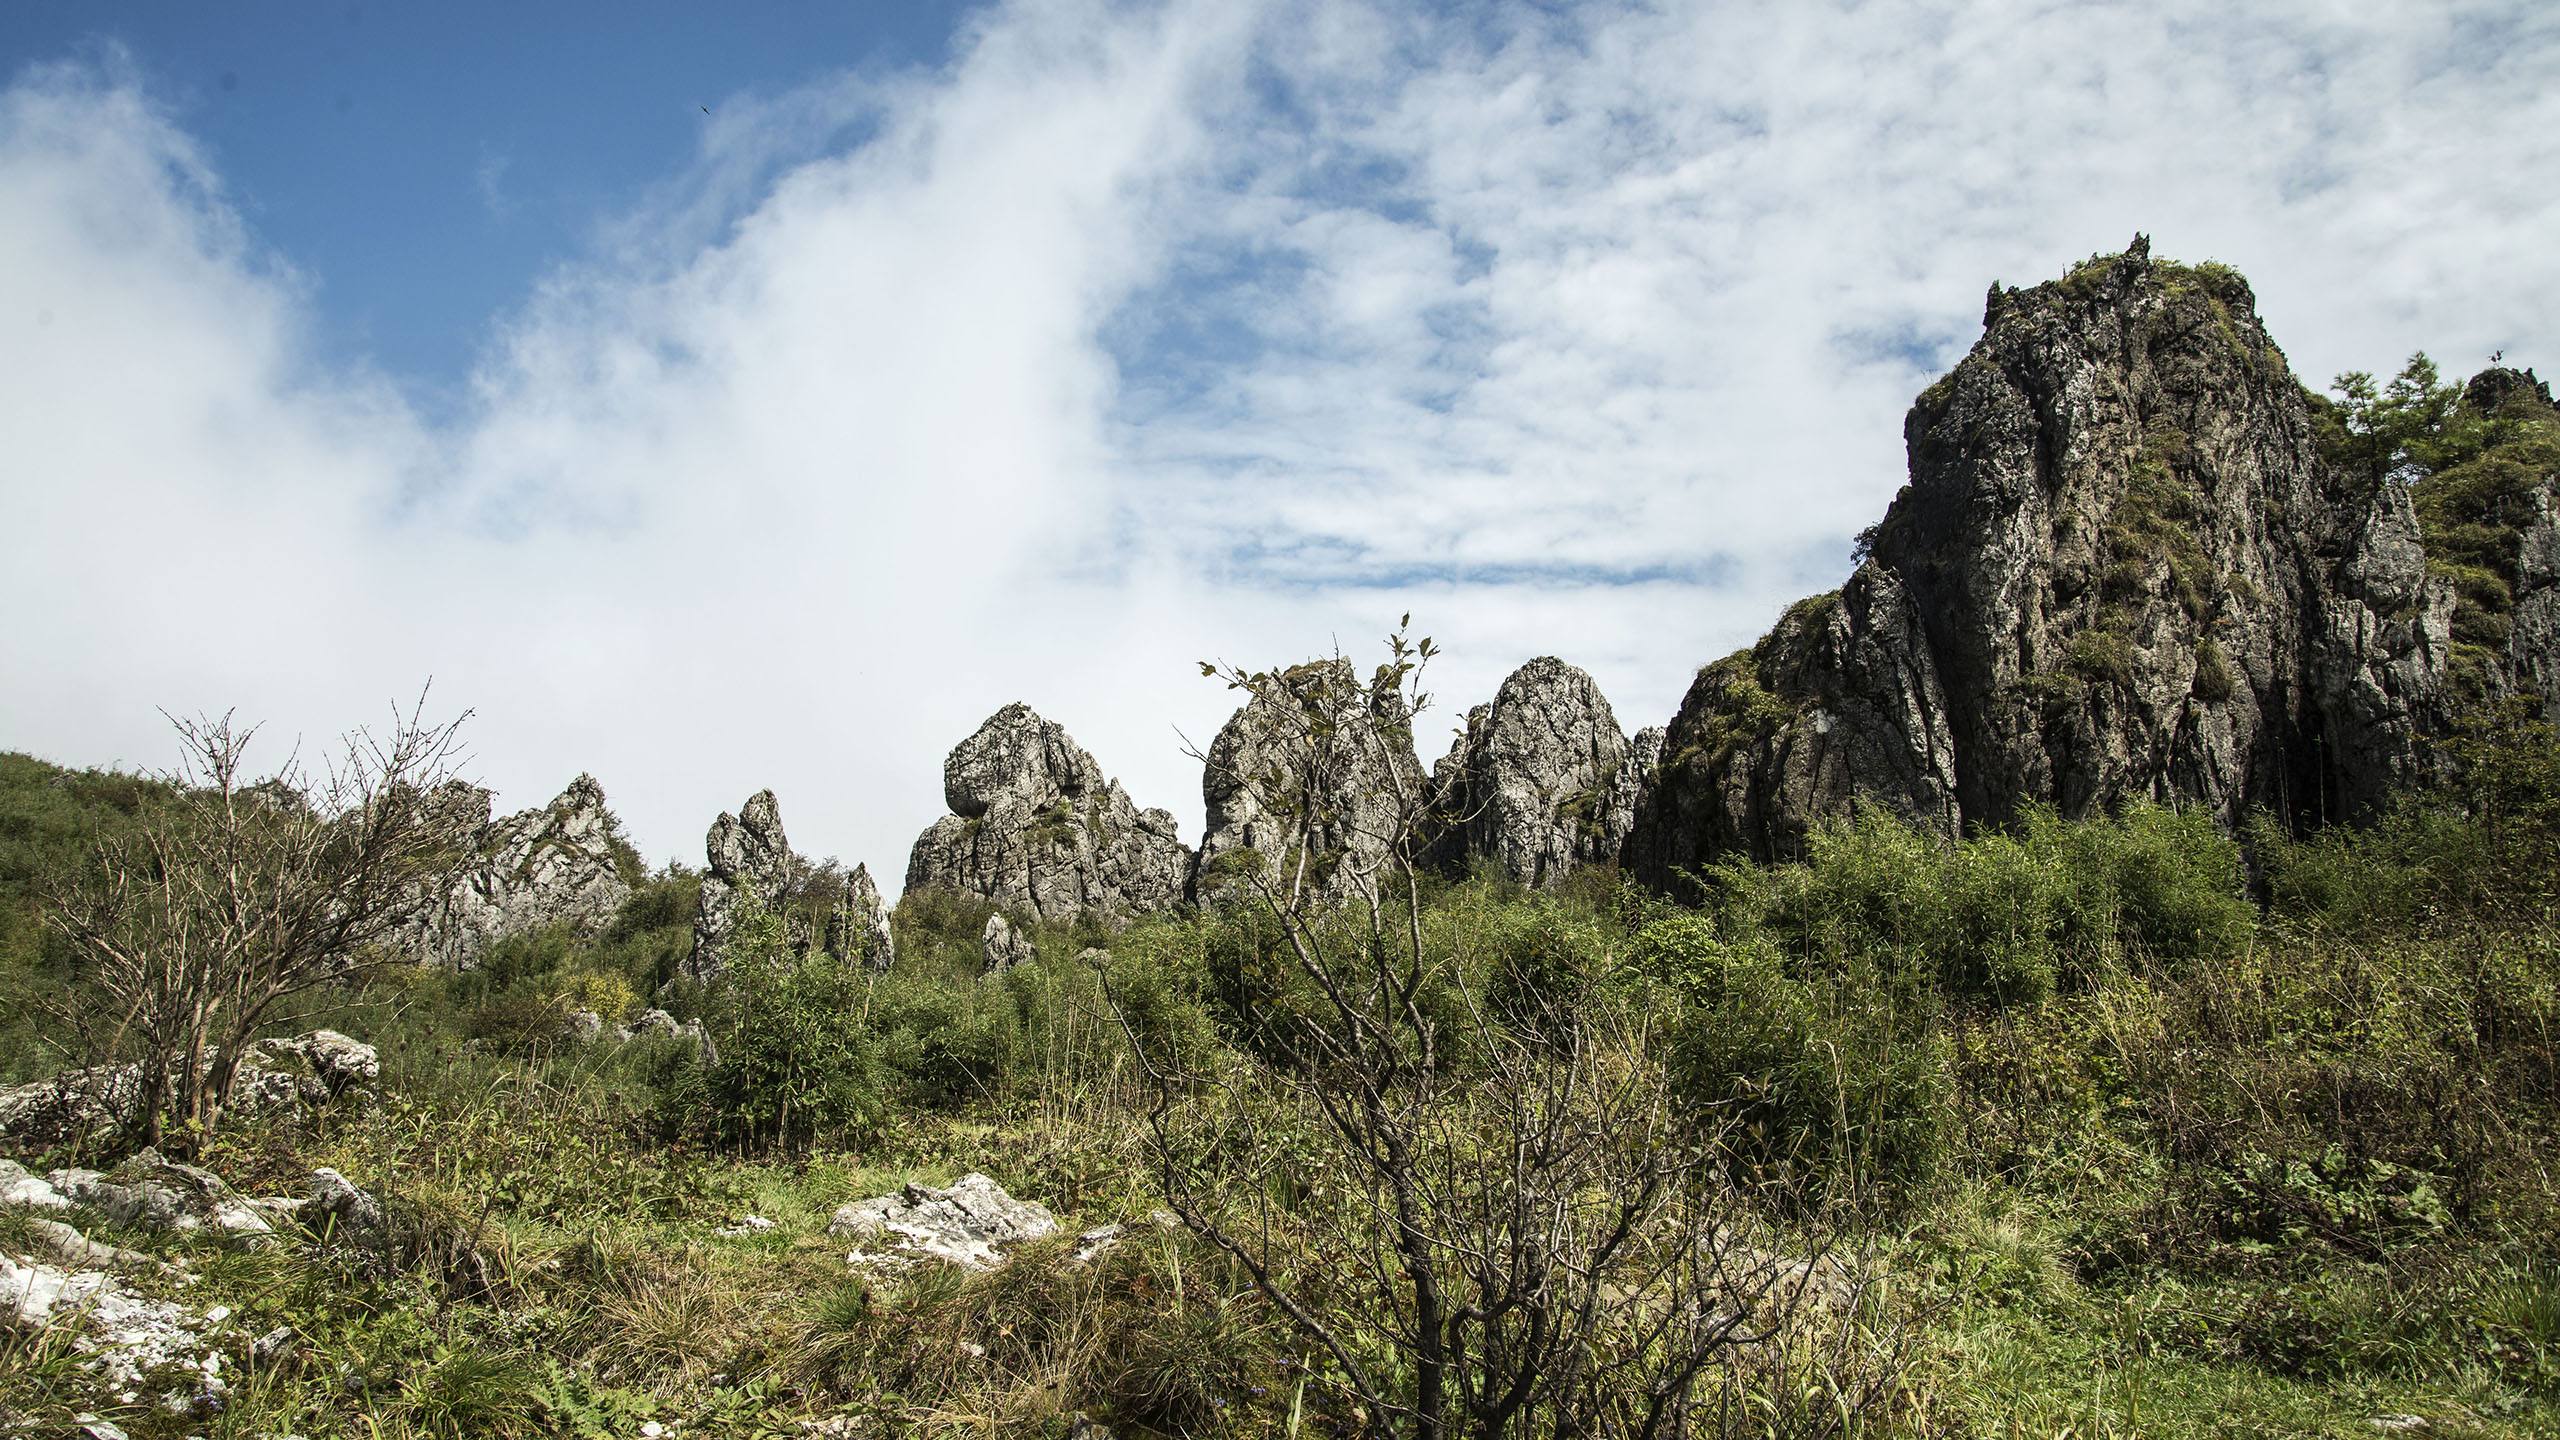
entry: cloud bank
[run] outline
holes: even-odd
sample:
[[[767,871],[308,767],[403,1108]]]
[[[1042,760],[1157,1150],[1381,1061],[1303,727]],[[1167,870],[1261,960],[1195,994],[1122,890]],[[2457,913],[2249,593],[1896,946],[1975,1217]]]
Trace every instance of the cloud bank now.
[[[156,709],[230,708],[314,736],[376,717],[432,674],[437,704],[473,707],[478,772],[519,805],[593,770],[651,856],[695,859],[708,818],[770,784],[800,847],[900,874],[907,844],[939,811],[940,757],[992,709],[1022,698],[1069,727],[1137,797],[1197,820],[1199,779],[1176,728],[1205,743],[1229,705],[1189,661],[1285,662],[1340,643],[1358,655],[1404,610],[1445,644],[1445,722],[1535,653],[1592,668],[1629,728],[1665,720],[1692,671],[1846,571],[1847,544],[1900,484],[1902,410],[1974,338],[1986,284],[2035,282],[2144,228],[2165,254],[2237,264],[2312,383],[2428,348],[2459,371],[2498,349],[2534,362],[2560,314],[2553,197],[2560,194],[2560,23],[2537,8],[2133,5],[1470,8],[1449,14],[1353,3],[1025,3],[979,11],[944,68],[723,102],[698,154],[505,316],[456,318],[491,335],[461,414],[427,419],[393,377],[320,368],[318,285],[254,233],[178,117],[112,63],[35,68],[0,92],[0,743],[76,763],[154,763],[168,752]]]

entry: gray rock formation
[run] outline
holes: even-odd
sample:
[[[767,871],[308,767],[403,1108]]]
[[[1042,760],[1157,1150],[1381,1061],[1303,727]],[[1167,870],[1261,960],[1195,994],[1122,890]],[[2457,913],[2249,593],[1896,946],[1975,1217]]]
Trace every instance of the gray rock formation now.
[[[939,890],[982,899],[1011,910],[1053,920],[1091,911],[1121,918],[1159,910],[1182,899],[1191,860],[1169,811],[1137,808],[1122,787],[1059,727],[1020,703],[1004,706],[949,754],[944,770],[946,803],[952,813],[925,830],[912,849],[905,883],[910,892]]]
[[[848,1256],[850,1263],[897,1266],[936,1261],[972,1270],[991,1270],[1002,1266],[1009,1248],[1058,1233],[1060,1226],[1054,1215],[1038,1202],[1016,1200],[988,1176],[972,1172],[943,1190],[911,1182],[896,1194],[847,1204],[833,1213],[825,1233],[874,1247]]]
[[[2073,816],[2135,797],[2206,806],[2230,821],[2261,805],[2293,817],[2356,816],[2413,773],[2449,643],[2450,591],[2428,576],[2414,513],[2402,487],[2338,477],[2318,453],[2309,398],[2259,324],[2246,282],[2224,267],[2154,263],[2143,240],[2031,291],[1992,290],[1984,336],[1967,359],[1919,398],[1906,422],[1911,478],[1868,540],[1870,553],[1842,591],[1798,604],[1760,644],[1702,670],[1665,738],[1666,758],[1628,846],[1635,868],[1654,879],[1722,852],[1792,853],[1816,816],[1868,804],[1937,830],[2005,822],[2040,802]]]
[[[1036,948],[1029,937],[1016,931],[1002,914],[989,916],[982,933],[982,949],[986,974],[995,974],[1035,960],[1037,956]]]
[[[380,1074],[375,1048],[333,1031],[320,1030],[295,1038],[257,1041],[246,1048],[228,1103],[232,1111],[250,1113],[283,1108],[312,1108],[340,1098],[363,1097]],[[68,1070],[48,1079],[0,1089],[0,1140],[48,1145],[75,1136],[98,1136],[127,1121],[138,1098],[139,1065],[130,1064]]]
[[[723,812],[706,832],[706,868],[695,926],[695,944],[686,970],[695,980],[716,980],[724,967],[723,953],[739,926],[751,915],[779,913],[807,869],[790,848],[773,791],[765,788],[749,798],[736,814]]]
[[[2429,475],[2413,493],[2428,529],[2428,560],[2456,583],[2454,689],[2491,698],[2518,693],[2539,695],[2545,717],[2560,722],[2560,473],[2547,465],[2551,445],[2560,439],[2560,414],[2547,385],[2532,372],[2495,366],[2472,377],[2463,391],[2454,422],[2480,428],[2487,438],[2484,454]]]
[[[593,930],[609,922],[631,892],[614,854],[615,823],[597,781],[583,773],[546,806],[493,821],[489,817],[490,792],[456,782],[440,796],[451,808],[458,827],[472,833],[476,861],[445,893],[425,898],[403,935],[404,944],[425,962],[467,970],[492,945],[505,938],[562,923]]]
[[[1505,680],[1491,703],[1471,711],[1464,731],[1433,773],[1433,806],[1446,828],[1440,853],[1450,862],[1482,858],[1508,879],[1530,886],[1549,886],[1580,867],[1618,861],[1652,757],[1639,755],[1620,730],[1613,711],[1588,673],[1551,656],[1529,661]]]
[[[348,1243],[367,1245],[378,1243],[387,1230],[387,1211],[377,1197],[353,1184],[335,1169],[323,1167],[314,1171],[307,1196],[299,1212],[299,1220],[316,1235]]]
[[[1205,898],[1229,882],[1233,868],[1250,864],[1268,882],[1289,884],[1303,873],[1307,895],[1328,903],[1350,899],[1378,881],[1383,867],[1398,848],[1415,842],[1414,828],[1427,814],[1429,781],[1413,748],[1411,720],[1392,673],[1382,668],[1365,687],[1349,661],[1336,657],[1259,677],[1248,702],[1229,719],[1211,747],[1202,779],[1207,821],[1194,888]]]
[[[51,1188],[78,1206],[95,1211],[119,1225],[141,1230],[184,1231],[207,1229],[232,1237],[258,1241],[272,1237],[273,1225],[217,1175],[200,1168],[168,1160],[148,1147],[109,1173],[72,1168],[54,1170],[47,1178]]]
[[[889,911],[866,865],[858,864],[847,881],[844,893],[828,917],[824,943],[827,950],[843,959],[863,964],[875,971],[887,971],[895,961],[895,943]]]

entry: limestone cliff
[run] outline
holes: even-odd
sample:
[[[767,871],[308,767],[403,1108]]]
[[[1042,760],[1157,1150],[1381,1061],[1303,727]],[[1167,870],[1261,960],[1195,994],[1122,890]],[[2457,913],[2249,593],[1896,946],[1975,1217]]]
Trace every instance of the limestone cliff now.
[[[1923,393],[1905,421],[1910,479],[1866,542],[1867,554],[1842,591],[1798,605],[1759,645],[1702,670],[1666,736],[1665,758],[1628,846],[1630,862],[1654,879],[1719,852],[1791,853],[1815,817],[1865,803],[1939,830],[2004,823],[2038,802],[2075,815],[2137,797],[2204,806],[2231,821],[2260,806],[2302,820],[2364,815],[2421,765],[2420,734],[2440,705],[2454,595],[2429,569],[2407,488],[2324,462],[2307,393],[2259,322],[2247,282],[2227,268],[2155,262],[2141,241],[2028,291],[1992,289],[1982,338],[1954,371]]]

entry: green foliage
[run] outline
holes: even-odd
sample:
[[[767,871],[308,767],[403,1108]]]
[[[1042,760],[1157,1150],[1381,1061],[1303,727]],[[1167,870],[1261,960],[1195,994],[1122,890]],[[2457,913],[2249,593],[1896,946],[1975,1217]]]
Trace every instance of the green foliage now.
[[[1694,918],[1658,921],[1634,937],[1639,966],[1662,978],[1682,1002],[1667,1027],[1666,1061],[1693,1114],[1704,1123],[1734,1123],[1729,1152],[1739,1180],[1770,1181],[1806,1199],[1908,1200],[1933,1178],[1946,1158],[1947,1049],[1924,1013],[1914,1013],[1888,990],[1842,978],[1794,975],[1767,938],[1727,945]]]
[[[818,1137],[857,1140],[875,1131],[885,1118],[883,1070],[878,1044],[862,1020],[870,984],[861,969],[825,952],[793,953],[777,916],[744,916],[723,953],[728,969],[707,1022],[714,1044],[698,1065],[700,1117],[718,1139],[751,1147],[805,1144]]]

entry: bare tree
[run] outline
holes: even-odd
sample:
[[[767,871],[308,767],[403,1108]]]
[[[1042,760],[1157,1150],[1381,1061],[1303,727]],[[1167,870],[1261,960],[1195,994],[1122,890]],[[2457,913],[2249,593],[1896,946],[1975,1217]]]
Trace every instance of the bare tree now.
[[[257,728],[237,725],[232,716],[170,719],[184,747],[181,764],[162,775],[168,796],[98,843],[83,872],[58,883],[42,898],[43,919],[66,939],[108,1006],[93,1022],[100,1059],[132,1063],[132,1083],[109,1091],[135,1141],[154,1145],[211,1131],[229,1101],[248,1042],[295,996],[394,958],[386,947],[422,896],[443,893],[466,860],[476,808],[456,803],[461,717],[440,724],[423,721],[424,696],[381,735],[361,730],[344,738],[315,773],[294,753],[274,774],[252,780],[245,762]]]
[[[1431,819],[1423,777],[1409,762],[1411,719],[1429,704],[1419,678],[1435,649],[1398,631],[1388,668],[1364,691],[1343,663],[1276,673],[1203,666],[1256,699],[1280,734],[1261,748],[1259,773],[1219,777],[1251,791],[1273,845],[1216,877],[1270,939],[1293,992],[1278,1014],[1283,1059],[1195,1069],[1149,1046],[1123,1015],[1126,1038],[1156,1086],[1149,1136],[1166,1202],[1196,1234],[1231,1257],[1326,1361],[1309,1382],[1335,1389],[1369,1434],[1416,1436],[1677,1436],[1726,1429],[1743,1418],[1721,1410],[1757,1371],[1806,1354],[1801,1334],[1816,1311],[1844,1321],[1864,1305],[1857,1273],[1820,1251],[1782,1259],[1721,1184],[1714,1131],[1675,1111],[1640,1008],[1610,1005],[1596,987],[1546,997],[1530,1025],[1490,1016],[1452,949],[1427,943],[1419,874]],[[1851,1416],[1869,1409],[1883,1380],[1869,1367],[1840,1364]],[[1748,1422],[1776,1433],[1826,1433],[1831,1421],[1791,1428],[1764,1411]]]

